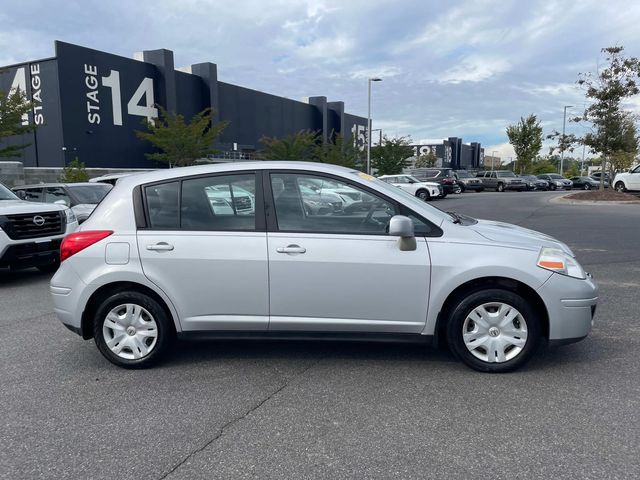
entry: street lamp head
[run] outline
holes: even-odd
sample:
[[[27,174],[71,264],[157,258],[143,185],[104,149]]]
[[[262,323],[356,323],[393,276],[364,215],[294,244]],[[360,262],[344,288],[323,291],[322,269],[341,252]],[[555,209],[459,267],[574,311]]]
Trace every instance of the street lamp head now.
[[[372,77],[374,78],[369,78],[369,81],[373,82],[377,82],[382,81],[382,79],[377,77]]]
[[[573,108],[573,106],[571,105],[567,105],[563,107],[566,109],[569,108]]]

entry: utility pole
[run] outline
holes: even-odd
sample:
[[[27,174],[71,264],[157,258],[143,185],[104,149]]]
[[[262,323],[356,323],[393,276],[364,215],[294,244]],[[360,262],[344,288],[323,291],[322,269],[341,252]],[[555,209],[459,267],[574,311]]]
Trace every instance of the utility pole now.
[[[571,108],[574,106],[564,106],[563,123],[562,135],[561,140],[561,152],[560,171],[560,175],[563,175],[563,162],[564,158],[565,142],[565,136],[566,116],[567,108]]]
[[[368,112],[367,135],[367,173],[371,175],[371,160],[370,156],[371,152],[371,90],[371,82],[378,82],[383,80],[381,78],[373,77],[368,79]]]

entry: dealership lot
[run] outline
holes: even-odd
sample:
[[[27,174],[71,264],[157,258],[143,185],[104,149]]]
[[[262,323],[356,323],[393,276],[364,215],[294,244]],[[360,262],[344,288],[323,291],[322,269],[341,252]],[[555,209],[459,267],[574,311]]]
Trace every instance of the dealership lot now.
[[[8,478],[108,478],[124,474],[137,478],[281,478],[304,477],[337,478],[402,478],[491,476],[495,478],[567,477],[594,478],[633,478],[640,475],[640,389],[638,381],[640,258],[640,209],[638,205],[574,206],[553,202],[559,194],[527,192],[450,195],[434,205],[478,217],[506,221],[548,233],[568,243],[602,287],[593,335],[581,343],[544,351],[522,370],[508,375],[484,375],[471,371],[444,352],[413,345],[261,342],[200,343],[183,346],[166,362],[151,371],[123,371],[105,361],[94,346],[64,329],[52,313],[47,276],[34,270],[16,273],[0,272],[1,381],[0,476]]]

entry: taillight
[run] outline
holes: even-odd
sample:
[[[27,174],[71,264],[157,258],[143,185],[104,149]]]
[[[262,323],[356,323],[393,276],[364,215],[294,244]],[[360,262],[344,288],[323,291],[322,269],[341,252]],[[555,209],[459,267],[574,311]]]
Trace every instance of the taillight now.
[[[60,249],[60,260],[61,262],[90,246],[107,237],[114,233],[113,231],[101,230],[96,230],[92,231],[82,231],[70,234],[63,239]]]
[[[449,178],[443,178],[442,183],[445,184],[451,184],[455,183],[453,179]]]

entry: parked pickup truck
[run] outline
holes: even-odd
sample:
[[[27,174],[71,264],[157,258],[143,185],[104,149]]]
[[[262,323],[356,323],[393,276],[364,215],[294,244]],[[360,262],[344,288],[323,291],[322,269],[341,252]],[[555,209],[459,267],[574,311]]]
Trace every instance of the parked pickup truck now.
[[[485,188],[490,189],[494,189],[499,192],[502,192],[506,190],[516,190],[521,191],[526,190],[527,186],[525,181],[510,170],[499,170],[497,171],[487,171],[478,173],[477,177],[480,178]]]

